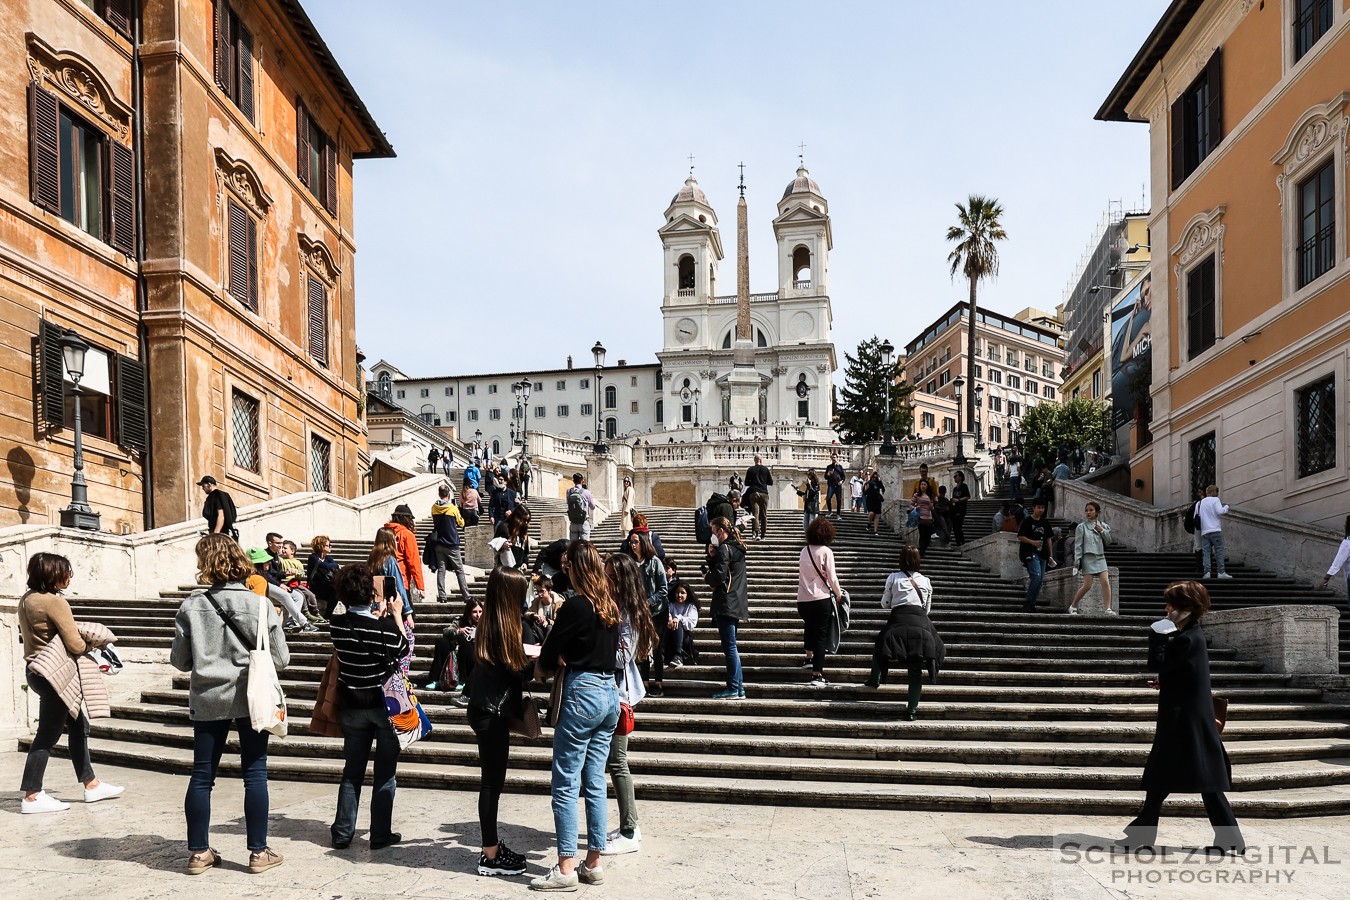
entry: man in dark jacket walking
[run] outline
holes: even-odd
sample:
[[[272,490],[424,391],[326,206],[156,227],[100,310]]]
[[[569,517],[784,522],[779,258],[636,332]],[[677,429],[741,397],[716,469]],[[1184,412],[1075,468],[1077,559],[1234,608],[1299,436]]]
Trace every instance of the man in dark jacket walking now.
[[[437,584],[437,601],[443,603],[449,600],[446,588],[445,577],[447,568],[455,572],[461,596],[466,602],[470,600],[462,557],[460,530],[464,525],[462,515],[451,499],[450,485],[442,484],[438,490],[439,500],[432,507],[432,533],[428,544],[432,551]]]
[[[754,463],[747,471],[745,478],[745,504],[754,518],[755,540],[762,540],[765,534],[768,494],[768,489],[773,483],[771,471],[763,464],[762,457],[758,454],[754,454]]]
[[[824,473],[827,485],[825,512],[829,514],[831,507],[831,499],[833,499],[833,518],[838,519],[841,513],[842,499],[842,489],[846,475],[844,467],[840,464],[838,452],[832,455],[831,463],[825,468]]]
[[[230,495],[218,487],[216,480],[213,476],[208,475],[201,478],[197,484],[206,492],[206,498],[202,512],[207,524],[207,533],[225,534],[237,540],[238,534],[234,527],[237,516],[235,505]]]

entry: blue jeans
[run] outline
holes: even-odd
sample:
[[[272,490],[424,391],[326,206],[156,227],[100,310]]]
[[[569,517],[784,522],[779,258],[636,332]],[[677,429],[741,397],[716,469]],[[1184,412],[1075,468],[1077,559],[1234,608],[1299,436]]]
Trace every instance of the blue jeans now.
[[[826,512],[829,512],[832,508],[835,513],[841,512],[842,500],[842,484],[829,484],[827,487],[827,493],[825,503]],[[831,499],[833,499],[833,508],[831,505]]]
[[[560,716],[554,730],[551,793],[559,858],[576,856],[578,830],[577,799],[584,792],[586,810],[588,851],[605,850],[608,829],[605,769],[619,713],[619,698],[613,675],[566,671]]]
[[[1029,610],[1035,607],[1045,574],[1046,561],[1038,555],[1033,555],[1024,562],[1028,575],[1028,581],[1025,604],[1025,608]]]
[[[237,720],[194,722],[194,759],[184,804],[188,835],[189,850],[194,853],[205,851],[210,847],[209,837],[211,794],[221,758],[231,726],[236,726],[239,736],[242,776],[244,784],[244,808],[248,850],[258,852],[267,848],[269,801],[267,775],[267,751],[269,734],[252,730],[249,718],[242,717]]]
[[[715,618],[724,655],[727,674],[727,688],[739,691],[743,689],[742,671],[737,642],[737,629],[738,621],[735,617],[719,615]]]
[[[819,513],[817,512],[804,512],[803,517],[803,525],[804,531],[808,528],[813,520],[818,517]]]
[[[1203,573],[1207,578],[1211,572],[1211,559],[1214,559],[1219,574],[1226,574],[1226,565],[1224,541],[1222,530],[1202,534],[1201,541]]]
[[[401,748],[384,706],[369,708],[341,708],[341,724],[344,735],[344,767],[339,788],[336,815],[330,830],[334,843],[350,843],[354,835],[360,796],[373,738],[375,745],[375,754],[369,837],[373,841],[385,841],[391,833],[392,812],[396,788],[396,769]]]

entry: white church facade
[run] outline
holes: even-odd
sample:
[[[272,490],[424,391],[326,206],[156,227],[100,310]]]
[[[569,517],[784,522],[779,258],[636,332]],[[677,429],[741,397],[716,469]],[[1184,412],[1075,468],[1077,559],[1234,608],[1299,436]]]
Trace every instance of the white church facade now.
[[[670,202],[658,233],[663,249],[663,345],[654,362],[624,360],[603,370],[597,393],[589,347],[577,346],[565,367],[493,374],[410,377],[383,359],[370,368],[371,389],[422,418],[429,425],[455,427],[461,441],[479,440],[497,452],[508,452],[523,423],[511,387],[522,381],[531,381],[528,430],[576,440],[594,440],[597,420],[602,434],[610,440],[662,432],[661,439],[696,440],[698,426],[797,425],[827,444],[834,434],[825,431],[832,416],[832,378],[837,361],[831,337],[832,314],[828,290],[828,259],[832,244],[828,203],[803,165],[783,193],[772,224],[777,241],[777,292],[749,294],[754,370],[759,380],[757,414],[733,421],[729,378],[732,372],[738,308],[736,293],[718,294],[718,271],[724,252],[716,214],[692,174]],[[745,254],[746,234],[737,237],[740,252]]]

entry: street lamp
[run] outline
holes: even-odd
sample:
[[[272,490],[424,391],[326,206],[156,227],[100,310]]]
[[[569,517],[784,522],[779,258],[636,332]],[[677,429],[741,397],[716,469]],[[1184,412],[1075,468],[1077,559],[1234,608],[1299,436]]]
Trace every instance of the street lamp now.
[[[909,419],[909,436],[911,440],[917,439],[916,404],[912,398],[908,403]]]
[[[606,351],[598,339],[592,350],[595,369],[595,391],[596,395],[595,408],[595,429],[596,439],[593,449],[596,454],[604,454],[610,452],[601,429],[601,383]]]
[[[482,434],[481,429],[476,429],[475,434],[475,440],[474,444],[475,450],[481,451],[483,449],[482,442]]]
[[[974,389],[975,397],[975,416],[974,429],[976,438],[976,442],[975,446],[977,450],[981,450],[985,449],[982,426],[982,416],[981,411],[984,386],[977,384]]]
[[[74,453],[73,462],[74,471],[71,483],[71,504],[60,512],[60,523],[62,527],[71,527],[86,530],[100,530],[100,516],[89,506],[85,476],[82,440],[81,392],[79,385],[84,373],[85,359],[90,346],[72,331],[66,331],[60,339],[65,370],[72,383]]]
[[[695,387],[693,391],[695,420],[695,426],[701,424],[700,411],[701,388]],[[706,442],[706,431],[704,439]]]
[[[953,382],[957,411],[957,429],[956,433],[957,441],[956,453],[953,461],[954,465],[961,466],[966,464],[967,460],[964,454],[963,442],[962,397],[962,389],[964,385],[964,378],[958,375]]]
[[[884,356],[886,383],[884,430],[884,439],[879,451],[881,455],[892,456],[896,455],[896,447],[893,441],[891,409],[891,396],[894,382],[893,359],[894,347],[887,338],[879,348]]]
[[[527,454],[528,421],[529,411],[529,403],[531,395],[532,382],[528,377],[520,381],[521,399],[523,411],[521,438],[522,455]]]

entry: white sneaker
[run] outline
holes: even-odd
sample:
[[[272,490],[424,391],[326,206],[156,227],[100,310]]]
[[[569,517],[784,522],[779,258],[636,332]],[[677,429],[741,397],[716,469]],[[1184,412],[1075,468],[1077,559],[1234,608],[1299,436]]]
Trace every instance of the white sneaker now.
[[[120,795],[124,792],[125,788],[105,782],[101,782],[96,788],[84,790],[84,799],[86,803],[91,803],[106,799],[114,798]]]
[[[1117,609],[1113,608],[1109,608],[1105,610],[1105,614],[1109,616],[1114,616],[1118,615]]]
[[[1232,579],[1233,576],[1225,572],[1221,572],[1216,576],[1220,579]]]
[[[1079,608],[1072,606],[1068,608],[1067,613],[1070,615],[1079,615]]]
[[[69,804],[50,796],[44,791],[40,791],[33,800],[23,799],[21,805],[21,814],[36,814],[63,811],[69,809]]]
[[[618,829],[607,836],[606,849],[601,851],[601,856],[621,855],[641,851],[641,839],[640,828],[635,828],[633,838],[624,837]]]

